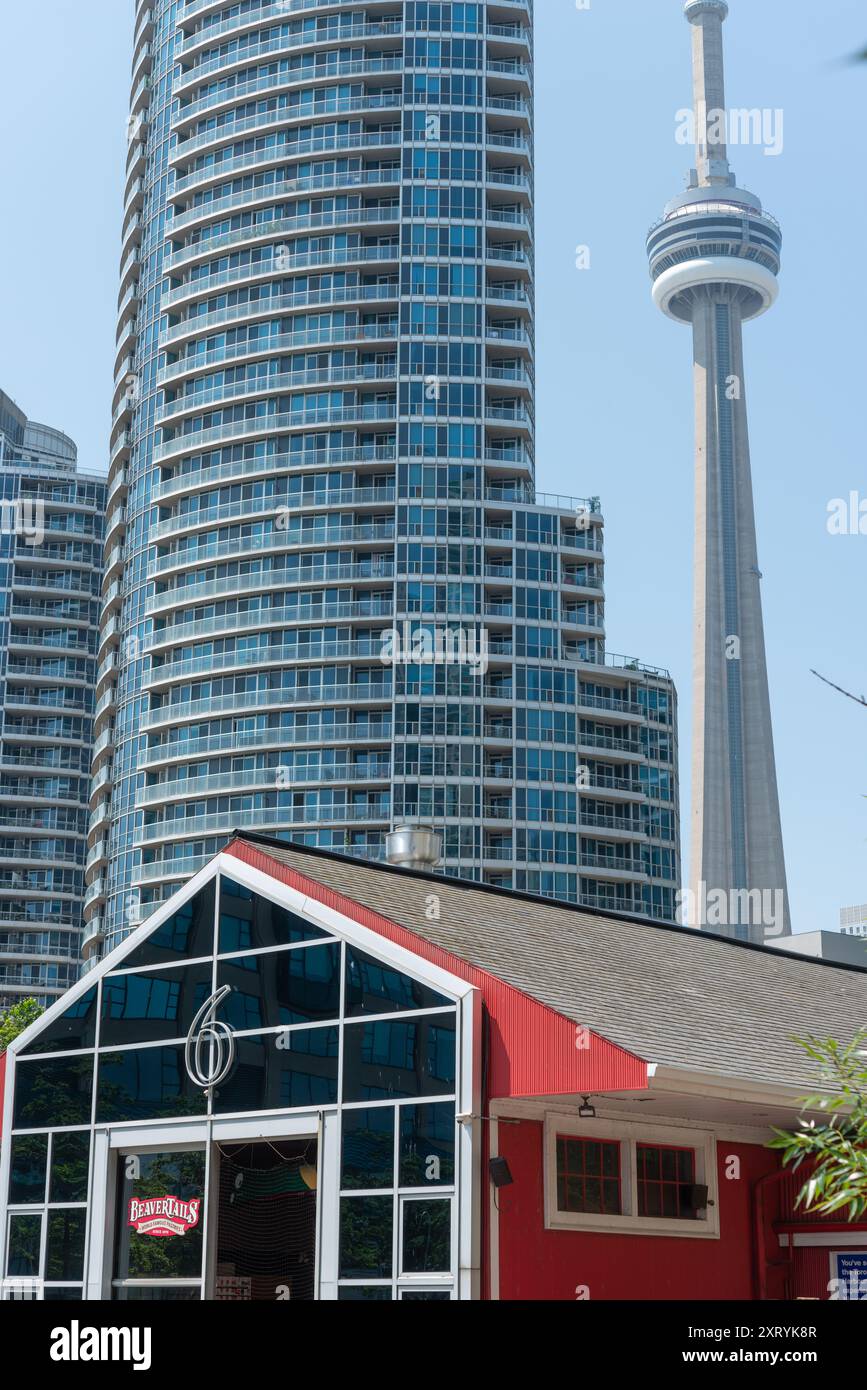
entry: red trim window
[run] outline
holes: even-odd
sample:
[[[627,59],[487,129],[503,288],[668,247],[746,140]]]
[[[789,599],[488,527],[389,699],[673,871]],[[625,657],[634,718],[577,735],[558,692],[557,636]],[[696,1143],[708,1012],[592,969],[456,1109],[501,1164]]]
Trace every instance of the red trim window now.
[[[674,1147],[637,1143],[638,1215],[644,1217],[695,1220],[697,1214],[694,1203],[694,1195],[696,1159],[694,1150]]]
[[[592,1140],[568,1136],[557,1136],[557,1175],[558,1207],[560,1211],[609,1215],[622,1215],[622,1209],[620,1142],[616,1141]]]

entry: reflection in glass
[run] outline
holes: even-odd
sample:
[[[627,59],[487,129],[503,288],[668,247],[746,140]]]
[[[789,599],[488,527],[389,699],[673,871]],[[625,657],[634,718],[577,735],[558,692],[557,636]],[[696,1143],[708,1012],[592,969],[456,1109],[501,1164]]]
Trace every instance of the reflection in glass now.
[[[164,964],[189,958],[212,955],[214,943],[215,881],[213,880],[190,900],[184,904],[121,962],[122,969]]]
[[[308,940],[325,939],[326,934],[297,915],[248,890],[224,875],[221,880],[219,951],[223,953],[288,945]]]
[[[49,1201],[53,1203],[67,1202],[71,1203],[87,1201],[88,1193],[88,1172],[90,1145],[90,1132],[68,1133],[56,1132],[53,1137]]]
[[[193,1278],[200,1277],[202,1264],[203,1201],[205,1177],[205,1152],[200,1150],[118,1155],[118,1203],[114,1277],[119,1280]],[[137,1229],[130,1221],[130,1215],[137,1219],[139,1208],[131,1208],[131,1202],[173,1196],[183,1203],[195,1203],[195,1224],[182,1220],[187,1227],[183,1234],[156,1236]]]
[[[185,1038],[199,1009],[212,992],[212,966],[209,961],[160,972],[108,976],[103,983],[100,1035],[100,1047],[115,1046],[167,1039]]]
[[[48,1135],[33,1136],[19,1136],[12,1139],[9,1199],[10,1204],[43,1203],[45,1199]]]
[[[451,1006],[453,1002],[426,986],[419,983],[389,965],[347,946],[347,966],[346,1017],[375,1014],[390,1014],[402,1011],[421,1010]]]
[[[354,1023],[344,1026],[344,1099],[346,1103],[452,1094],[455,1088],[455,1014],[426,1016],[404,1021]]]
[[[394,1184],[394,1155],[395,1111],[391,1106],[364,1110],[345,1110],[342,1119],[342,1170],[341,1185],[343,1189],[361,1189],[392,1188]]]
[[[83,1286],[74,1286],[72,1287],[46,1287],[44,1290],[44,1301],[73,1301],[78,1302],[83,1301]]]
[[[455,1176],[455,1108],[453,1104],[403,1106],[400,1111],[400,1187],[429,1187],[454,1185]]]
[[[35,1278],[39,1276],[41,1232],[42,1216],[37,1214],[12,1214],[9,1218],[9,1235],[6,1273],[8,1277]]]
[[[335,1020],[340,1014],[340,947],[336,943],[288,951],[242,957],[220,963],[217,985],[231,984],[234,990],[224,1005],[226,1020],[238,1031]]]
[[[393,1200],[389,1197],[343,1197],[340,1204],[340,1279],[390,1278],[392,1272]]]
[[[404,1291],[401,1296],[401,1301],[451,1301],[451,1293],[447,1291],[421,1290],[423,1291]]]
[[[336,1027],[304,1029],[284,1033],[237,1038],[237,1063],[232,1074],[216,1093],[214,1108],[216,1113],[224,1114],[236,1112],[301,1108],[332,1103],[337,1099],[338,1080],[339,1031]]]
[[[18,1060],[15,1070],[15,1094],[13,1128],[41,1128],[89,1124],[91,1119],[93,1073],[93,1055],[80,1057],[42,1059],[31,1061]]]
[[[64,1282],[83,1278],[86,1222],[86,1210],[80,1208],[69,1210],[53,1210],[48,1213],[48,1224],[45,1279],[53,1281]]]
[[[194,1084],[186,1071],[183,1046],[177,1045],[102,1054],[99,1059],[96,1114],[97,1123],[127,1120],[155,1119],[205,1114],[207,1106],[205,1093]]]
[[[96,987],[87,991],[53,1022],[45,1026],[33,1042],[22,1048],[18,1056],[33,1056],[46,1053],[81,1050],[94,1046],[96,1021]]]
[[[451,1200],[410,1200],[403,1203],[403,1273],[410,1274],[448,1273],[451,1268]]]
[[[338,1301],[392,1301],[392,1293],[391,1286],[352,1286],[339,1288]]]

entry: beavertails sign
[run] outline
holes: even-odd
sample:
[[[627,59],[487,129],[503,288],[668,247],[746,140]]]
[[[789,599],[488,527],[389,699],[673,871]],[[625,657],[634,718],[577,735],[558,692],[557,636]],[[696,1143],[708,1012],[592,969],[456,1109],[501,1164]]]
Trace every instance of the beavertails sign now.
[[[129,1199],[128,1224],[134,1227],[138,1235],[165,1237],[183,1235],[198,1224],[201,1199],[182,1200],[168,1194],[161,1198]]]

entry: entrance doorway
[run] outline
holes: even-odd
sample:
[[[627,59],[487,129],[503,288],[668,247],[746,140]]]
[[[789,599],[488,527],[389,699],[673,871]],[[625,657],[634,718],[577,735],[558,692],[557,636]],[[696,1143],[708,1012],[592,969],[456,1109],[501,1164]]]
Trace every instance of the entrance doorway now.
[[[219,1174],[213,1288],[212,1297],[218,1301],[313,1301],[315,1294],[317,1146],[315,1139],[227,1143],[216,1145]]]

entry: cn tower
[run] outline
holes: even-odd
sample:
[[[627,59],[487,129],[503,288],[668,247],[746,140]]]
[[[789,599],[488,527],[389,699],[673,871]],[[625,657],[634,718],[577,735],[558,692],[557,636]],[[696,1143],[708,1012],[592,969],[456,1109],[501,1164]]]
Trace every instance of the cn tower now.
[[[662,220],[651,229],[647,243],[655,304],[669,317],[692,326],[696,433],[694,680],[690,890],[685,918],[691,925],[758,942],[791,933],[769,696],[751,472],[743,349],[743,325],[769,310],[777,299],[782,240],[780,228],[754,195],[739,187],[728,160],[722,25],[728,14],[727,0],[687,0],[684,13],[692,28],[696,162],[685,192],[668,203]]]

